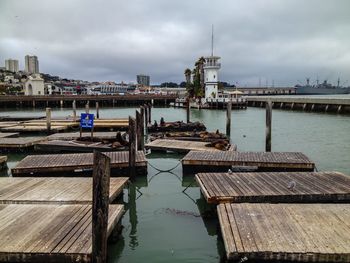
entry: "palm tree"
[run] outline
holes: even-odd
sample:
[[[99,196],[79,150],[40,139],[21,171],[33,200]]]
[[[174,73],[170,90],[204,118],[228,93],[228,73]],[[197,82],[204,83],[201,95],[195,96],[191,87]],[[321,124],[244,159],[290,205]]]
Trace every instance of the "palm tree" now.
[[[185,72],[184,72],[187,85],[188,84],[190,84],[191,80],[191,73],[192,73],[190,69],[188,68],[186,68]]]

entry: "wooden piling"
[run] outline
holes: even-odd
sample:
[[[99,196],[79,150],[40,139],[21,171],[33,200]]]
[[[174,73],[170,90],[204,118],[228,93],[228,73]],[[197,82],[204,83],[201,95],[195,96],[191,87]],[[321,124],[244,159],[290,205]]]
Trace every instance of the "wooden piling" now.
[[[93,196],[92,219],[92,263],[103,263],[107,262],[107,233],[108,221],[109,199],[110,175],[110,158],[98,151],[94,151],[93,181]]]
[[[137,146],[137,150],[142,150],[142,127],[143,121],[141,117],[141,113],[137,110],[136,111],[136,136]]]
[[[190,123],[190,100],[191,99],[187,98],[186,111],[186,122],[189,123]]]
[[[76,119],[76,102],[75,99],[72,103],[73,113],[73,121],[77,120]]]
[[[46,119],[47,133],[49,134],[51,131],[51,108],[46,108]]]
[[[265,151],[267,152],[271,152],[271,130],[272,112],[272,104],[270,100],[266,102],[266,136]]]
[[[230,136],[231,132],[231,117],[232,107],[232,103],[231,101],[227,103],[226,120],[226,135],[229,136]]]
[[[149,105],[148,110],[148,122],[150,125],[152,120],[151,111],[153,103],[153,99],[152,98],[152,103],[151,104],[147,104]]]
[[[149,110],[149,106],[148,104],[144,104],[144,125],[146,133],[147,133],[148,120]]]
[[[96,118],[99,119],[99,102],[96,101]]]
[[[141,131],[141,146],[140,150],[143,150],[144,149],[145,141],[145,128],[144,124],[145,116],[145,108],[146,107],[142,106],[140,108],[140,119],[141,117],[140,121],[141,129],[140,127]]]
[[[89,113],[89,101],[88,101],[85,106],[85,111],[88,115]]]
[[[135,177],[136,173],[136,121],[134,117],[129,116],[129,176],[132,177],[130,178]]]

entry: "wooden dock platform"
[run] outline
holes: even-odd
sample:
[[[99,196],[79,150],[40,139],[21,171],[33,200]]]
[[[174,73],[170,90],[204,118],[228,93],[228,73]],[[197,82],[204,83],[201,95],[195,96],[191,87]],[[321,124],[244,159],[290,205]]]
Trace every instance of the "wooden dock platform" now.
[[[245,258],[252,260],[278,260],[314,262],[350,262],[350,204],[259,204],[243,203],[241,204],[222,204],[218,205],[218,213],[221,231],[225,246],[227,258],[231,260],[239,260]]]
[[[80,136],[80,132],[70,132],[66,133],[57,133],[47,136],[48,141],[53,140],[64,140],[68,141],[71,140],[75,140],[79,138]],[[97,138],[102,140],[105,139],[112,139],[116,138],[116,136],[117,132],[94,132],[93,135],[94,138]],[[82,135],[82,137],[89,137],[91,136],[91,132],[83,132]]]
[[[1,131],[6,132],[43,132],[47,131],[47,128],[46,119],[42,120],[34,120],[22,122],[17,124],[6,127],[1,128]],[[79,122],[71,119],[55,119],[51,120],[51,132],[57,132],[67,130],[73,127],[77,127],[79,126]]]
[[[14,138],[10,138],[4,137],[6,138],[0,138],[0,152],[3,151],[15,151],[28,150],[29,148],[33,148],[34,145],[39,142],[46,140],[45,137],[24,137]]]
[[[128,119],[95,119],[94,122],[94,129],[98,131],[101,130],[110,130],[112,131],[125,130],[129,127],[129,123]]]
[[[48,153],[57,153],[61,152],[66,153],[93,152],[94,150],[105,151],[103,152],[112,151],[124,151],[128,148],[122,146],[117,148],[115,148],[111,147],[111,143],[107,145],[100,142],[96,142],[92,143],[74,141],[56,140],[52,140],[50,141],[46,141],[40,142],[35,144],[34,149],[36,151]]]
[[[78,172],[84,174],[91,175],[93,164],[93,153],[80,153],[76,154],[59,154],[37,155],[32,155],[26,156],[23,160],[18,163],[16,167],[12,169],[12,176],[28,176],[39,175],[44,177],[48,177],[60,175],[69,176],[77,176]],[[111,158],[111,162],[110,166],[112,170],[111,176],[120,176],[128,173],[129,155],[128,151],[122,151],[120,152],[105,152],[106,155]],[[136,165],[137,173],[141,175],[147,175],[147,161],[143,151],[138,151],[136,155]]]
[[[9,177],[0,177],[0,204],[92,204],[92,178],[79,178],[73,177],[69,178],[55,177],[47,177],[43,178],[33,177],[23,177],[19,178]],[[109,199],[110,203],[114,202],[116,199],[122,192],[128,181],[129,177],[120,177],[116,178],[110,178],[110,184]]]
[[[6,168],[7,166],[7,156],[0,156],[0,171]]]
[[[19,135],[19,133],[6,133],[0,132],[0,138],[7,138],[18,137]]]
[[[184,173],[203,172],[226,172],[230,169],[237,167],[249,167],[256,171],[314,171],[315,165],[308,157],[301,153],[297,152],[246,152],[224,151],[190,151],[182,160],[182,164]]]
[[[337,172],[263,172],[261,173],[200,173],[195,176],[196,180],[207,202],[216,204],[226,202],[238,203],[243,202],[251,202],[255,203],[262,202],[277,202],[282,203],[305,202],[313,203],[322,202],[350,202],[350,176]]]
[[[213,147],[209,147],[205,146],[211,143],[206,142],[194,141],[181,140],[161,139],[157,139],[145,145],[145,149],[150,149],[156,151],[171,151],[175,152],[186,153],[192,151],[222,151]]]
[[[10,204],[8,205],[0,205],[0,214],[1,222],[0,235],[1,239],[0,244],[0,262],[37,262],[41,263],[52,262],[91,262],[92,248],[92,224],[91,205],[50,205]],[[123,205],[109,205],[109,210],[107,234],[110,235],[124,213],[124,209]]]

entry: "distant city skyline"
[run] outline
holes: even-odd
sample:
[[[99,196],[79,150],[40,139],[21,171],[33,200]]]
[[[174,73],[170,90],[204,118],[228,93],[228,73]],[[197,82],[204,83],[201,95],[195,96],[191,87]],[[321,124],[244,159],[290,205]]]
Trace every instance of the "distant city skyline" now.
[[[136,81],[135,77],[140,72],[145,72],[152,77],[152,84],[159,84],[163,82],[181,82],[185,79],[184,70],[188,68],[192,69],[196,60],[211,53],[211,25],[214,24],[215,32],[214,54],[221,56],[220,80],[241,86],[272,86],[291,86],[306,82],[306,77],[312,82],[327,80],[335,85],[339,76],[341,85],[350,85],[350,38],[348,34],[350,27],[348,12],[350,8],[350,1],[315,0],[305,1],[300,0],[230,1],[165,1],[159,0],[122,2],[118,1],[98,3],[84,0],[52,2],[48,4],[45,0],[3,0],[0,4],[0,62],[12,58],[20,61],[20,70],[24,69],[23,57],[28,54],[35,54],[40,60],[40,72],[72,79],[79,79],[91,81]],[[33,15],[40,9],[40,16]]]

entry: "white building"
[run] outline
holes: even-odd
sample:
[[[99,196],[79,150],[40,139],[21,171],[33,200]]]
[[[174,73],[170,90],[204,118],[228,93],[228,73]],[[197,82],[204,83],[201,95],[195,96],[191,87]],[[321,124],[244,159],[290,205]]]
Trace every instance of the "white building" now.
[[[207,100],[213,98],[217,98],[218,94],[218,89],[219,79],[218,74],[221,67],[221,64],[217,62],[220,58],[221,57],[211,55],[213,56],[211,56],[205,57],[204,69],[205,85],[205,99]]]
[[[32,74],[36,74],[39,73],[39,62],[37,56],[32,56],[26,55],[25,58],[25,71]]]
[[[19,71],[18,60],[11,59],[7,59],[6,61],[5,59],[5,69],[12,72],[17,72]]]
[[[24,91],[25,95],[44,95],[45,88],[44,87],[44,81],[41,77],[40,74],[34,74],[29,76],[24,85],[25,90]]]

